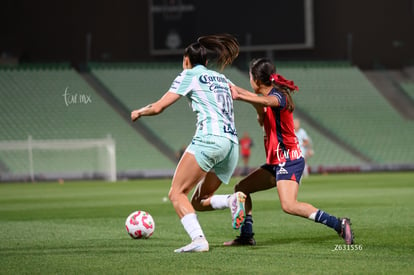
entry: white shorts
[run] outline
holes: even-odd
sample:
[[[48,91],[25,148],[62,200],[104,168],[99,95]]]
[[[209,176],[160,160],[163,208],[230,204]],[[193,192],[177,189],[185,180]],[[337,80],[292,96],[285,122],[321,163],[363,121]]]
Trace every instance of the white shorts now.
[[[194,137],[191,143],[187,148],[186,151],[194,155],[198,164],[202,170],[208,172],[214,169],[214,171],[217,176],[223,183],[228,184],[238,163],[239,151],[239,145],[224,137],[209,135],[210,136],[198,137]]]

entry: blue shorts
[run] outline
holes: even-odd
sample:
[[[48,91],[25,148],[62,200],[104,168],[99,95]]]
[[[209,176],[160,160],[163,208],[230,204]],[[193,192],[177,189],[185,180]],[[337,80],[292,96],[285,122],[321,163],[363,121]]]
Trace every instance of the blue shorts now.
[[[191,143],[187,148],[186,151],[194,155],[198,164],[202,170],[208,172],[214,169],[214,171],[217,176],[223,183],[228,184],[238,163],[239,151],[239,145],[224,137],[209,135],[210,136],[198,137],[194,137]]]
[[[304,170],[305,165],[305,161],[302,157],[301,158],[291,161],[290,160],[284,163],[283,163],[276,165],[265,164],[260,167],[270,172],[276,178],[276,182],[282,180],[292,180],[297,182],[299,184]]]

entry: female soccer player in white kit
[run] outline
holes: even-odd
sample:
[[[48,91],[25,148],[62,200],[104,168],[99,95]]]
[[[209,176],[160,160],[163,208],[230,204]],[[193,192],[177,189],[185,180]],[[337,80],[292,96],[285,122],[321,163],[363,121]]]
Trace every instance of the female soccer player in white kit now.
[[[203,211],[230,207],[232,214],[232,222],[235,229],[239,228],[243,222],[245,217],[244,204],[245,196],[241,191],[231,195],[213,195],[222,182],[228,184],[238,162],[238,139],[234,121],[233,102],[229,85],[229,80],[222,74],[206,68],[207,62],[215,62],[222,69],[227,65],[231,64],[238,55],[239,47],[237,40],[229,34],[205,36],[201,37],[185,49],[183,60],[183,71],[173,82],[169,90],[158,101],[140,109],[132,111],[131,118],[134,122],[142,116],[156,115],[175,102],[182,96],[186,96],[190,102],[193,110],[197,115],[197,129],[191,143],[186,150],[177,166],[169,193],[169,198],[186,231],[193,240],[190,244],[175,250],[175,252],[201,252],[209,250],[209,245],[198,221],[195,210]],[[188,199],[188,193],[196,186],[191,202]]]

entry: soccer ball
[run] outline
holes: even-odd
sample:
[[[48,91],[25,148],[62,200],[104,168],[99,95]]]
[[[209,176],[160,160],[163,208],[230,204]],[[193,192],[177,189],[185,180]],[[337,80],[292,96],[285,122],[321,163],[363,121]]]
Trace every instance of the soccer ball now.
[[[126,230],[129,235],[134,239],[139,239],[143,238],[146,239],[150,237],[153,233],[155,228],[155,224],[153,219],[152,217],[148,212],[144,211],[135,211],[128,216],[125,222]]]

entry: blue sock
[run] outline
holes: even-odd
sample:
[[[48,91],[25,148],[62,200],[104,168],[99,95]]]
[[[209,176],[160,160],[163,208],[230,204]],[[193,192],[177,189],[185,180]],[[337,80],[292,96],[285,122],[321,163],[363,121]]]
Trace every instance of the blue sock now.
[[[241,236],[250,237],[253,235],[253,227],[252,229],[253,220],[251,215],[246,215],[245,221],[242,227],[241,228]]]
[[[315,217],[315,222],[321,223],[327,225],[327,226],[332,228],[338,232],[340,232],[340,223],[338,218],[334,216],[332,216],[325,212],[321,210],[318,210]]]

